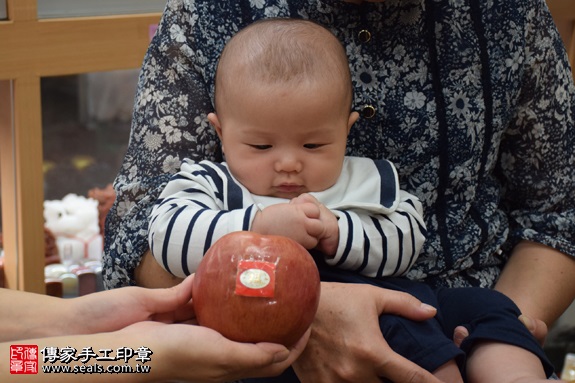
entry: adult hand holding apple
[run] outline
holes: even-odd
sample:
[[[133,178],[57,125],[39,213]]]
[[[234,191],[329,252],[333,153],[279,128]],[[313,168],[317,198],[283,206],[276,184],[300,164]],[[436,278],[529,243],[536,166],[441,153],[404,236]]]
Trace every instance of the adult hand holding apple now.
[[[192,293],[195,313],[199,324],[214,329],[230,340],[253,343],[262,342],[280,343],[289,347],[296,343],[310,326],[315,316],[318,307],[320,295],[320,284],[319,273],[313,259],[306,249],[292,239],[283,236],[263,235],[253,232],[242,231],[230,233],[219,239],[206,253],[195,274]]]

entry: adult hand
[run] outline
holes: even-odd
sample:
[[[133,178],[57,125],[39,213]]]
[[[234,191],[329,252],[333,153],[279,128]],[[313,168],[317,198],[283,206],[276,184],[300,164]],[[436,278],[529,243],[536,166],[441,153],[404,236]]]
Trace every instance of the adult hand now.
[[[127,344],[131,344],[136,341],[140,345],[144,344],[153,352],[151,359],[155,379],[161,378],[166,379],[199,382],[227,382],[249,377],[259,377],[276,376],[289,367],[302,352],[309,336],[309,331],[290,349],[278,344],[266,343],[240,343],[229,340],[217,332],[205,327],[187,324],[167,324],[149,321],[135,324],[117,332],[116,336]]]
[[[413,320],[425,320],[434,316],[437,311],[408,294],[379,288],[370,285],[333,283],[323,282],[320,303],[312,328],[311,337],[305,350],[293,366],[296,373],[303,383],[329,383],[348,382],[381,383],[381,376],[398,383],[439,383],[440,381],[427,371],[392,351],[383,337],[379,326],[378,317],[383,313],[397,314]]]
[[[65,309],[71,313],[66,317],[73,317],[72,323],[66,323],[67,328],[61,332],[65,334],[85,334],[115,331],[135,323],[148,320],[170,323],[194,320],[195,317],[191,301],[192,295],[192,284],[194,276],[192,275],[176,286],[162,289],[149,289],[138,287],[128,287],[100,292],[69,300],[69,304]]]
[[[129,348],[135,350],[145,346],[153,353],[148,365],[151,369],[149,374],[110,375],[107,379],[111,382],[177,381],[182,380],[198,382],[223,382],[248,377],[259,377],[277,375],[293,363],[303,350],[309,336],[309,329],[291,350],[282,345],[269,343],[249,344],[232,342],[213,330],[193,324],[195,318],[191,304],[193,275],[172,288],[154,289],[130,287],[96,293],[68,300],[16,291],[2,290],[0,301],[3,307],[11,307],[16,315],[4,315],[0,324],[5,333],[15,333],[10,337],[4,337],[12,343],[16,340],[36,345],[41,349],[48,347],[70,347],[78,351],[90,346],[94,350]],[[0,346],[0,380],[7,378],[9,343],[5,342]],[[70,374],[52,379],[46,374],[31,375],[31,381],[46,382],[76,382],[77,376]],[[102,381],[99,375],[86,375],[86,382]],[[79,366],[86,367],[80,358],[70,362],[69,367]],[[118,363],[113,360],[99,362],[104,369]],[[125,361],[135,369],[139,361],[136,357]],[[46,327],[49,331],[37,330]]]
[[[519,319],[539,342],[542,346],[544,344],[546,337],[548,333],[548,328],[545,322],[541,320],[529,317],[524,315],[520,315]],[[459,347],[461,344],[469,334],[468,330],[463,326],[459,326],[455,328],[453,336],[454,343]]]
[[[271,376],[278,375],[294,362],[304,348],[309,335],[309,331],[290,349],[278,344],[264,343],[255,344],[234,342],[208,328],[196,325],[180,323],[170,324],[152,321],[145,321],[133,324],[117,331],[82,335],[58,336],[23,340],[21,341],[36,345],[42,350],[48,347],[68,347],[78,351],[88,347],[94,350],[108,350],[131,349],[136,353],[140,348],[144,347],[151,352],[147,361],[141,361],[136,354],[121,363],[129,365],[133,371],[143,366],[149,369],[147,374],[108,374],[105,381],[126,383],[137,382],[180,381],[207,382],[227,382],[243,378]],[[60,376],[39,373],[31,375],[26,380],[32,382],[76,382],[79,378],[71,373]],[[0,343],[0,381],[10,380],[9,369],[9,347],[11,343]],[[112,358],[108,360],[102,360],[97,363],[105,371],[112,367],[117,368],[120,362]],[[86,368],[85,362],[80,357],[66,362],[68,368]],[[82,382],[100,382],[103,378],[98,374],[83,376]]]

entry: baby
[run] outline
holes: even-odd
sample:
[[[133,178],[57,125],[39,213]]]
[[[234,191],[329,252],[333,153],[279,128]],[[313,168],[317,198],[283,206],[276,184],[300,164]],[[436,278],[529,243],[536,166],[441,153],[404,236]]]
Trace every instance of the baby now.
[[[149,236],[150,247],[155,258],[166,270],[179,277],[193,273],[207,250],[217,239],[232,231],[247,230],[290,237],[312,252],[324,281],[366,283],[407,292],[438,309],[436,318],[423,322],[415,322],[391,315],[380,316],[381,333],[395,351],[430,371],[445,382],[483,382],[542,382],[554,372],[541,347],[517,318],[520,312],[510,299],[495,291],[477,288],[435,289],[402,277],[414,263],[423,246],[425,230],[421,203],[416,197],[400,189],[396,170],[389,161],[345,156],[348,133],[359,115],[351,109],[353,93],[346,54],[339,42],[327,29],[308,21],[288,19],[274,19],[257,22],[242,30],[227,43],[218,65],[215,86],[215,112],[208,116],[221,141],[226,163],[184,161],[180,170],[167,185],[152,211]],[[466,325],[471,333],[458,349],[448,336],[459,325]]]

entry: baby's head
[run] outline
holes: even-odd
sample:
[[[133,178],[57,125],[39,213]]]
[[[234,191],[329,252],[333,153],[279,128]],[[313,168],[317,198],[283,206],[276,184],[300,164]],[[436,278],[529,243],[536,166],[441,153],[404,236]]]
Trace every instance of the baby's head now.
[[[271,19],[257,22],[243,29],[228,42],[219,61],[216,77],[215,97],[216,113],[207,116],[220,137],[226,159],[233,175],[253,194],[292,198],[304,192],[325,190],[335,183],[341,172],[348,132],[358,115],[351,112],[352,88],[348,62],[344,49],[335,36],[325,28],[309,21],[289,19]]]
[[[227,44],[220,57],[216,77],[216,108],[218,112],[227,107],[226,100],[235,101],[234,97],[246,97],[246,90],[252,91],[254,86],[296,87],[301,86],[325,87],[330,90],[335,91],[345,99],[348,109],[351,107],[352,89],[347,57],[341,44],[330,31],[310,21],[295,19],[268,19],[253,23],[236,34]]]

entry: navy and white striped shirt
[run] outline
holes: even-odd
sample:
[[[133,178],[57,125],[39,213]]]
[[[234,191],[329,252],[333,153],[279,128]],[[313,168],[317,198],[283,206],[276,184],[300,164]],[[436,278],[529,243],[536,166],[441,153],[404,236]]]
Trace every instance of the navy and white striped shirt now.
[[[338,216],[339,242],[335,257],[325,259],[328,264],[345,269],[356,271],[371,277],[399,276],[405,274],[414,263],[423,245],[425,229],[420,201],[414,196],[400,189],[395,168],[389,161],[346,156],[341,175],[335,185],[324,191],[310,193]],[[167,271],[179,277],[183,277],[194,272],[206,251],[213,243],[226,234],[236,231],[249,230],[257,211],[271,205],[289,201],[279,198],[253,195],[231,175],[226,164],[204,161],[197,163],[186,159],[180,170],[168,183],[153,209],[150,221],[149,236],[150,247],[155,258]]]

